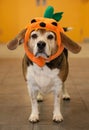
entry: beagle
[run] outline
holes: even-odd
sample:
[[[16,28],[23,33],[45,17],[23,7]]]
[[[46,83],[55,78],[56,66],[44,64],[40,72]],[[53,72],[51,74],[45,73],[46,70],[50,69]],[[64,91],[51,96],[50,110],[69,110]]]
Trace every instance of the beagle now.
[[[64,48],[63,49],[60,55],[59,55],[55,58],[49,61],[48,59],[57,52],[58,48],[57,37],[56,33],[52,30],[52,31],[43,27],[47,24],[40,24],[41,28],[39,28],[31,30],[30,35],[29,33],[27,44],[28,50],[31,54],[37,58],[41,57],[45,59],[45,63],[43,66],[39,66],[34,60],[30,59],[27,53],[24,56],[22,64],[23,68],[23,72],[25,79],[27,83],[27,86],[31,101],[32,109],[31,114],[28,121],[35,122],[39,121],[39,117],[38,102],[36,101],[42,101],[43,99],[43,95],[45,95],[48,93],[52,92],[54,96],[54,104],[53,117],[53,121],[58,122],[59,122],[63,121],[63,117],[61,113],[60,108],[61,91],[62,91],[62,95],[64,100],[69,100],[70,98],[66,88],[65,89],[64,83],[67,78],[68,73],[69,69],[68,60],[68,50],[72,52],[73,53],[78,53],[81,49],[81,47],[62,32],[60,32],[61,43]],[[25,28],[12,40],[8,43],[7,47],[11,50],[13,50],[17,48],[18,46],[19,45],[23,43],[26,36],[27,28]],[[33,22],[36,22],[36,20],[33,20]],[[56,23],[54,26],[56,25],[57,27]]]

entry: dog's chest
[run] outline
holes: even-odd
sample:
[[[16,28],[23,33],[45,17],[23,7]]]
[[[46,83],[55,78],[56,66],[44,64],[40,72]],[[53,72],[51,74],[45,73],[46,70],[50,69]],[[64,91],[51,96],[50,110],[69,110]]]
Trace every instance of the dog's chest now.
[[[59,78],[58,77],[59,70],[58,69],[54,69],[52,70],[45,65],[43,68],[41,68],[35,64],[33,66],[29,66],[27,72],[27,80],[33,79],[32,80],[31,82],[35,82],[33,83],[37,85],[35,86],[39,88],[37,89],[39,89],[43,92],[47,92],[52,90],[50,89],[53,89],[54,84],[55,80],[55,78]]]

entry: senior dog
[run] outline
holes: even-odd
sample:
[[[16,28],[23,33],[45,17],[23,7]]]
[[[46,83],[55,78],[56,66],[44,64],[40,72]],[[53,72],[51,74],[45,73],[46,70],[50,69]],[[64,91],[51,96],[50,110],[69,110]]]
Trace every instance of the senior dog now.
[[[39,115],[38,104],[37,100],[40,101],[44,100],[43,99],[42,95],[45,95],[50,92],[53,92],[54,96],[54,104],[53,117],[53,121],[60,122],[63,120],[63,117],[60,110],[60,99],[61,91],[62,89],[63,99],[67,100],[71,98],[70,97],[64,85],[64,83],[67,77],[69,69],[68,60],[68,50],[72,52],[73,53],[78,53],[81,49],[81,48],[78,44],[73,41],[67,36],[65,35],[63,31],[60,31],[58,34],[53,30],[58,29],[58,22],[51,20],[51,30],[48,26],[47,28],[47,23],[44,21],[43,23],[42,20],[38,20],[37,26],[39,26],[39,27],[35,29],[35,24],[37,21],[37,19],[33,19],[31,22],[32,26],[32,30],[31,27],[29,30],[26,28],[24,29],[12,40],[7,45],[10,50],[14,50],[15,49],[21,44],[24,42],[26,42],[26,44],[27,50],[28,51],[25,55],[23,59],[23,64],[22,62],[23,68],[23,73],[25,78],[27,82],[28,91],[31,98],[32,111],[30,116],[29,119],[31,122],[35,122],[39,121]],[[34,59],[39,60],[39,63],[40,63],[40,60],[45,60],[44,64],[40,64],[39,65],[37,60],[36,63]],[[60,37],[61,41],[60,43],[61,45],[59,48],[58,37]],[[26,33],[27,33],[29,32],[28,38],[27,42],[26,40]],[[59,55],[60,48],[62,48],[60,53]],[[57,56],[53,58],[52,56],[55,55]],[[28,56],[31,55],[32,59]],[[52,30],[54,27],[56,29]],[[48,59],[51,57],[52,57],[50,60]],[[33,26],[34,23],[34,28]]]

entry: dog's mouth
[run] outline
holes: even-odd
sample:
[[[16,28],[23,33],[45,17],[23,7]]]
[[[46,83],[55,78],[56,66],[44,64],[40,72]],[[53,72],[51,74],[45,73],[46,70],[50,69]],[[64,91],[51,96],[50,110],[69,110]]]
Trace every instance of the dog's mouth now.
[[[36,58],[41,57],[42,57],[46,59],[50,58],[49,57],[49,55],[44,52],[36,52],[35,57],[38,57]]]

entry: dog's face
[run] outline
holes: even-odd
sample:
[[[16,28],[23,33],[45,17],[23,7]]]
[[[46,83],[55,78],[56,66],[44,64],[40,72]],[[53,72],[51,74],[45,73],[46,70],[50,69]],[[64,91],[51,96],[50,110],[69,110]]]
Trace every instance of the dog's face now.
[[[49,56],[54,55],[52,54],[56,53],[57,49],[56,36],[53,32],[44,30],[42,29],[38,29],[40,30],[35,30],[31,32],[28,43],[28,46],[30,50],[33,54],[34,56],[39,57],[40,56],[44,58],[49,58]]]

